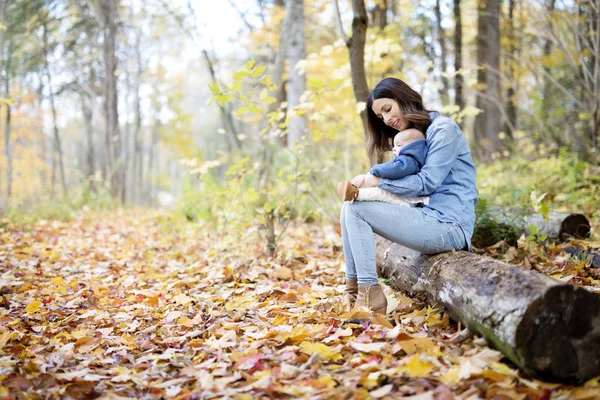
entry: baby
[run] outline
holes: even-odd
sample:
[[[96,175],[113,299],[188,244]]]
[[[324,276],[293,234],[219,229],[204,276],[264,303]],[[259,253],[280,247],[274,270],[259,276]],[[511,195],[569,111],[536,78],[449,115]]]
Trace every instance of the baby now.
[[[391,161],[373,166],[369,172],[371,175],[383,178],[396,180],[419,172],[425,160],[427,153],[427,145],[425,139],[425,135],[420,131],[416,129],[407,129],[397,133],[394,139],[392,153],[395,158]],[[338,183],[337,192],[344,201],[378,201],[385,202],[407,206],[413,206],[418,203],[428,204],[429,197],[409,198],[400,197],[377,187],[362,187],[362,181],[357,186],[348,180]],[[363,182],[365,175],[358,175],[363,178]]]

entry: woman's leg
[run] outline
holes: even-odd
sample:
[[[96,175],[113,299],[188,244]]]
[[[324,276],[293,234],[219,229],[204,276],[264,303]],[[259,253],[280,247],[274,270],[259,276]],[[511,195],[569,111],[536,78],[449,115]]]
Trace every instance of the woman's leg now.
[[[428,254],[433,254],[451,250],[452,248],[461,249],[465,247],[464,236],[461,229],[457,224],[440,222],[436,219],[423,214],[421,208],[404,207],[387,203],[375,202],[346,202],[342,210],[342,227],[344,251],[346,258],[347,271],[356,273],[359,285],[366,286],[372,286],[378,284],[375,260],[375,253],[374,232],[385,238],[415,250]]]
[[[345,213],[346,213],[349,202],[344,202],[341,211],[340,216],[340,220],[342,231],[343,250],[344,254],[346,269],[346,280],[351,279],[357,279],[357,274],[355,266],[351,248],[346,227],[346,218]]]

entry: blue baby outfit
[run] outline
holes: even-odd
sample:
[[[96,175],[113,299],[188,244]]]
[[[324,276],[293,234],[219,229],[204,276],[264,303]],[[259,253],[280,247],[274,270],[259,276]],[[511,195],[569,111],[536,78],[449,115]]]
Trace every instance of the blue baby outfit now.
[[[397,157],[391,161],[373,166],[370,171],[370,174],[379,177],[389,179],[400,179],[406,176],[415,174],[419,172],[425,161],[427,153],[427,141],[423,139],[421,140],[417,140],[402,147]]]

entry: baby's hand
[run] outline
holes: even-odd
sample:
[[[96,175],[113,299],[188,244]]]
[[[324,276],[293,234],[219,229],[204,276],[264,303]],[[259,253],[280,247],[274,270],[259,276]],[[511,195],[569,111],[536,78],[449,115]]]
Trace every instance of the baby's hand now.
[[[379,183],[380,178],[374,176],[369,173],[365,174],[358,175],[351,180],[351,183],[360,188],[376,187],[380,184]]]
[[[351,179],[351,183],[357,187],[360,187],[358,188],[364,187],[363,185],[366,179],[367,175],[365,174],[360,174],[362,175],[358,175]]]

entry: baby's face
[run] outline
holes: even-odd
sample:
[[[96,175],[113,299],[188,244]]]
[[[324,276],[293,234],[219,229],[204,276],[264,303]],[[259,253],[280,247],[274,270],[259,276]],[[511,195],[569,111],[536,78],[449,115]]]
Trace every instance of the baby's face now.
[[[394,138],[392,153],[393,153],[394,157],[397,157],[402,147],[409,143],[410,143],[415,140],[406,135],[403,135],[401,131],[400,133],[396,134]]]
[[[394,138],[393,145],[392,154],[393,152],[394,157],[397,157],[402,148],[408,144],[421,139],[426,139],[423,133],[413,128],[412,128],[397,133]]]

